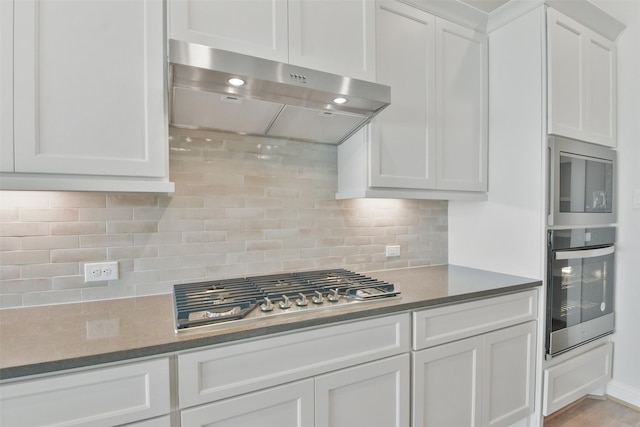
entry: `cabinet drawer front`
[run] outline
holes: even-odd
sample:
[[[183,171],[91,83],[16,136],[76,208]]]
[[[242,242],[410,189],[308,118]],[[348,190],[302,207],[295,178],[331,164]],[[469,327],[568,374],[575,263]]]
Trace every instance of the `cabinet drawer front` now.
[[[543,415],[546,416],[582,397],[594,390],[605,385],[611,377],[612,343],[607,343],[578,356],[567,360],[544,371],[544,390]]]
[[[132,422],[170,413],[169,364],[167,359],[157,360],[55,376],[51,377],[3,384],[0,393],[0,425],[8,427],[15,426],[70,425],[85,426],[109,426]]]
[[[312,379],[302,381],[268,389],[185,410],[181,412],[181,421],[182,427],[230,427],[249,426],[272,427],[314,427],[313,413],[314,388]]]
[[[439,308],[429,309],[413,313],[414,334],[413,341],[413,346],[415,350],[426,348],[521,323],[537,319],[537,289],[524,292],[517,293],[465,303],[457,304]]]
[[[410,345],[409,314],[402,314],[304,331],[182,354],[178,356],[179,374],[179,399],[181,408],[212,401],[353,365],[409,351]]]

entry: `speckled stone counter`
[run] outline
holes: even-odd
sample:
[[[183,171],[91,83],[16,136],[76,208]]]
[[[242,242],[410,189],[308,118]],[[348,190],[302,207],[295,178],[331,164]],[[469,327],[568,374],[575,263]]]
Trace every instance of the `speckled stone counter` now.
[[[402,293],[401,298],[360,304],[346,305],[339,308],[314,311],[313,316],[309,312],[244,319],[239,322],[198,328],[174,333],[172,295],[163,295],[91,302],[0,310],[0,380],[169,353],[199,347],[361,318],[459,302],[537,287],[542,284],[538,280],[455,266],[435,266],[370,272],[364,274],[396,285]]]

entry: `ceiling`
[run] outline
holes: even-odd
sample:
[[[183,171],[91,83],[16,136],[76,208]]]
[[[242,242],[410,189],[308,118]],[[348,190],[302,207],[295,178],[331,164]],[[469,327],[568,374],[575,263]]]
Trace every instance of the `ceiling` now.
[[[459,0],[475,8],[484,12],[489,13],[496,9],[505,3],[506,3],[510,0]]]

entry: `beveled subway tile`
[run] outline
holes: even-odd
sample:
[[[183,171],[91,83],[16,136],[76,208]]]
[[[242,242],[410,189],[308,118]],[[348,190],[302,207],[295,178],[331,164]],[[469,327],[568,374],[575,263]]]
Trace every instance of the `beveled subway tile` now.
[[[61,222],[78,221],[78,210],[74,208],[57,208],[55,209],[20,209],[20,220],[26,222],[42,222],[46,221],[51,222]]]
[[[21,276],[21,267],[16,265],[0,265],[0,280],[6,280],[19,279]]]
[[[78,236],[38,236],[36,237],[25,237],[21,239],[21,249],[26,250],[49,249],[60,249],[79,248],[79,240]]]
[[[37,264],[48,263],[51,259],[51,251],[47,250],[27,250],[23,251],[14,251],[0,252],[0,265],[14,265]]]
[[[154,233],[158,231],[158,221],[107,221],[107,234],[133,233]]]
[[[177,243],[182,241],[183,232],[179,231],[170,231],[166,232],[162,231],[155,233],[137,233],[133,236],[134,238],[133,243],[135,246],[154,245],[160,245],[164,244]]]
[[[108,259],[113,260],[132,259],[144,257],[154,257],[158,256],[158,246],[151,246],[145,245],[143,246],[111,247],[107,249]]]
[[[196,219],[191,220],[180,220],[166,221],[164,220],[158,221],[158,231],[163,232],[167,232],[178,231],[182,232],[189,231],[204,231],[204,220]]]
[[[135,285],[108,285],[110,286],[96,287],[88,287],[81,289],[81,297],[82,301],[89,301],[131,297],[135,296]]]
[[[85,283],[83,275],[76,274],[76,275],[69,276],[59,275],[58,277],[54,277],[52,283],[53,290],[58,290],[79,289],[90,286],[102,286],[106,285],[107,281],[101,282],[97,282]]]
[[[81,221],[98,221],[133,220],[133,208],[78,208],[78,219]]]
[[[20,277],[25,279],[34,278],[53,277],[55,281],[56,276],[61,276],[80,275],[80,266],[78,262],[72,262],[70,263],[59,263],[35,264],[25,265],[20,267]]]
[[[45,222],[32,223],[10,222],[3,223],[0,223],[0,237],[6,237],[43,236],[49,234],[49,223]]]
[[[181,244],[169,245],[163,245],[158,247],[159,252],[158,256],[163,257],[180,256],[202,254],[204,253],[204,243],[179,243]]]
[[[0,241],[0,251],[12,251],[19,250],[21,246],[21,242],[22,238],[18,237],[3,237]]]
[[[159,281],[170,281],[176,283],[193,282],[200,281],[204,281],[205,267],[201,266],[202,267],[192,267],[181,269],[163,270],[159,272]]]
[[[0,208],[0,221],[3,222],[19,222],[20,218],[19,215],[20,209],[16,208],[8,209]]]
[[[110,247],[123,246],[132,246],[134,243],[132,234],[106,234],[90,235],[80,236],[80,248],[87,248]]]
[[[55,263],[66,262],[101,262],[107,260],[107,252],[106,248],[82,248],[78,249],[59,249],[51,251],[51,262]]]
[[[106,233],[106,222],[102,221],[90,221],[88,222],[81,221],[77,222],[65,222],[51,223],[51,235],[73,235],[96,234],[101,234]]]
[[[72,208],[88,207],[93,208],[105,208],[107,195],[100,193],[67,192],[57,192],[51,194],[51,208],[65,208],[67,207]]]
[[[14,208],[46,208],[50,206],[50,193],[46,192],[28,191],[0,191],[0,205],[3,209]]]
[[[165,221],[184,219],[187,209],[175,209],[159,208],[139,207],[134,209],[134,215],[133,219],[138,221],[151,220],[167,220]]]
[[[77,289],[72,290],[53,291],[43,292],[39,292],[27,293],[23,295],[23,306],[33,306],[68,303],[77,302],[81,301],[81,290]]]
[[[4,280],[0,282],[0,294],[27,293],[44,291],[48,291],[52,289],[52,278],[35,278],[33,279],[26,279]]]
[[[278,250],[282,249],[282,241],[276,240],[246,240],[245,246],[247,251],[261,251],[274,250]]]
[[[124,207],[128,208],[135,207],[158,207],[158,196],[151,194],[133,193],[121,194],[117,194],[108,194],[106,199],[107,203],[107,208],[115,208]]]
[[[22,293],[17,293],[15,294],[0,294],[0,309],[13,308],[17,308],[22,306]]]
[[[202,197],[176,196],[158,196],[158,207],[163,208],[175,209],[196,208],[203,208],[205,199]]]
[[[186,244],[195,243],[222,242],[226,240],[226,232],[222,231],[190,231],[188,232],[184,232],[182,242]]]

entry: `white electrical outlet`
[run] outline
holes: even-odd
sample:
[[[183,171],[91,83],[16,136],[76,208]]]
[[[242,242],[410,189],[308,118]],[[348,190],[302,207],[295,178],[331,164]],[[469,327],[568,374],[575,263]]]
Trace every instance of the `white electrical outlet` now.
[[[386,257],[399,257],[400,255],[400,245],[388,245],[390,246],[386,246]]]
[[[90,263],[85,264],[85,282],[94,282],[101,281],[116,280],[119,278],[118,265],[117,260],[112,262]]]

